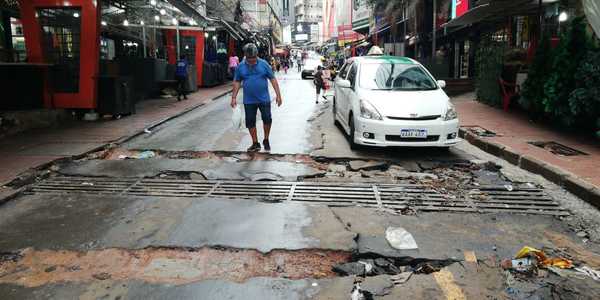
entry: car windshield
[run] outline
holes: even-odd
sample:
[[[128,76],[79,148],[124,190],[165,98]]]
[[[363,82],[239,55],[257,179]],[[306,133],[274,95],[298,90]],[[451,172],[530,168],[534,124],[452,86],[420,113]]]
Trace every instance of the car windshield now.
[[[391,63],[366,63],[361,66],[360,77],[360,87],[373,90],[404,90],[408,91],[415,90],[432,90],[437,89],[437,85],[433,79],[421,66],[413,64]]]

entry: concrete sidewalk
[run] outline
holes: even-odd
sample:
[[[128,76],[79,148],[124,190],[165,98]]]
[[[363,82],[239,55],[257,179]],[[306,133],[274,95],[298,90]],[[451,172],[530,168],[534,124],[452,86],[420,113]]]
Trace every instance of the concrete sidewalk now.
[[[136,105],[137,113],[118,120],[101,120],[96,122],[74,121],[63,125],[59,128],[51,128],[39,130],[32,130],[8,137],[0,140],[0,184],[5,184],[27,170],[61,158],[82,154],[91,151],[108,143],[117,142],[142,132],[146,128],[156,125],[171,117],[175,116],[202,105],[218,97],[227,93],[231,90],[231,84],[226,84],[215,87],[209,88],[203,88],[192,94],[188,95],[188,100],[177,102],[175,98],[161,99],[150,99],[142,101]]]
[[[471,143],[485,151],[502,158],[531,172],[541,175],[594,205],[600,208],[600,143],[591,136],[575,135],[559,131],[546,125],[533,123],[523,113],[511,111],[508,112],[477,102],[473,93],[456,96],[452,100],[459,114],[461,125],[461,136]],[[572,156],[552,153],[549,148],[544,148],[533,145],[529,142],[555,142],[584,153]],[[478,127],[494,132],[496,136],[484,136],[476,134]]]

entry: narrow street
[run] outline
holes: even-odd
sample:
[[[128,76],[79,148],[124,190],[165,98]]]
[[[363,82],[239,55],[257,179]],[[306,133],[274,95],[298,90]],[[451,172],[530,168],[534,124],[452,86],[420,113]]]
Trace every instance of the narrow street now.
[[[301,80],[298,72],[278,75],[285,104],[273,108],[272,152],[245,153],[251,142],[247,132],[231,128],[230,95],[223,96],[120,144],[114,144],[80,159],[48,166],[46,176],[0,207],[0,299],[350,299],[357,275],[365,275],[360,287],[375,299],[600,299],[600,286],[592,277],[548,271],[516,275],[502,269],[501,260],[513,257],[524,245],[543,250],[548,257],[564,257],[597,270],[600,266],[600,212],[550,182],[488,154],[465,142],[448,150],[399,148],[350,150],[347,139],[333,123],[331,99],[315,105],[313,80]],[[386,228],[402,227],[413,236],[418,249],[396,250],[386,240]],[[363,272],[352,273],[356,266],[363,266]],[[408,280],[398,280],[398,274],[409,276]]]

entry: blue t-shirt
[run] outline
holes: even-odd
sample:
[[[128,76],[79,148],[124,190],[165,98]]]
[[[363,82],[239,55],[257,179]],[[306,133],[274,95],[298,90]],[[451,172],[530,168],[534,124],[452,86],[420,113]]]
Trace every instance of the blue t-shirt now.
[[[244,60],[240,63],[235,73],[234,80],[242,82],[243,92],[243,104],[251,104],[270,103],[270,97],[268,87],[268,80],[273,79],[274,75],[272,69],[266,61],[262,59],[257,59],[257,63],[252,66],[250,65]]]
[[[184,60],[178,60],[176,66],[176,76],[187,76],[187,70],[188,64],[187,60],[183,59]]]

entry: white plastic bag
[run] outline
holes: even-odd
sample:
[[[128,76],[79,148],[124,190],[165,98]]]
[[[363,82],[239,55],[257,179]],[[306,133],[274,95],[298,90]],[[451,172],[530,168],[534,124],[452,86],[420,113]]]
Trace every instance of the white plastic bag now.
[[[236,131],[241,130],[243,130],[245,121],[244,113],[242,108],[239,104],[234,108],[232,116],[232,129]]]
[[[393,248],[401,250],[407,250],[418,249],[417,244],[412,235],[402,227],[388,227],[385,232],[387,241]]]

